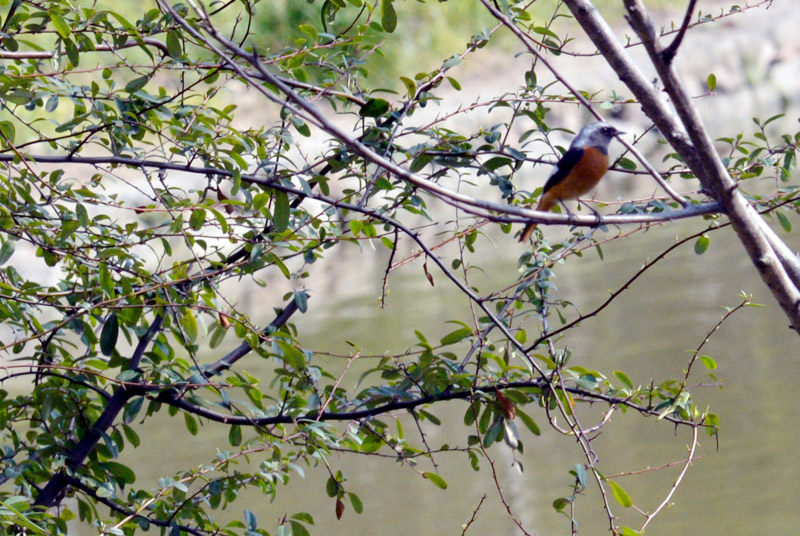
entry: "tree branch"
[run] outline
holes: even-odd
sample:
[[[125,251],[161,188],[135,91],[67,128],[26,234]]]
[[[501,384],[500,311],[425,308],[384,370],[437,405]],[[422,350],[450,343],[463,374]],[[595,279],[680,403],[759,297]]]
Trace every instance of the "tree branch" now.
[[[489,12],[515,34],[531,53],[548,68],[554,76],[596,119],[603,120],[602,116],[595,110],[587,98],[579,91],[572,87],[569,83],[551,64],[537,47],[531,45],[529,36],[523,32],[501,11],[487,0],[481,0],[482,4],[486,7]],[[658,172],[636,148],[621,137],[617,136],[618,141],[639,161],[667,194],[684,207],[688,206],[688,201],[671,187]]]
[[[164,521],[146,516],[138,513],[136,511],[124,508],[108,498],[98,496],[95,490],[85,484],[77,478],[73,477],[67,477],[67,484],[83,492],[95,500],[107,506],[110,510],[129,517],[142,519],[157,526],[164,527],[168,527],[175,526],[183,532],[197,536],[202,536],[212,534],[210,531],[200,530],[184,525],[174,524],[170,521]],[[106,534],[105,532],[100,534]]]
[[[660,54],[662,50],[641,0],[625,0],[629,21],[644,45],[682,122],[681,126],[659,95],[621,46],[606,23],[589,0],[564,0],[568,7],[610,65],[642,104],[645,112],[684,160],[701,183],[721,204],[758,272],[773,294],[794,328],[800,333],[800,280],[792,281],[792,274],[800,274],[800,268],[788,270],[783,266],[798,264],[796,256],[786,257],[784,251],[772,247],[771,240],[766,237],[758,214],[745,200],[728,174],[686,90],[672,65],[665,62]]]
[[[113,423],[119,413],[133,396],[140,394],[140,390],[134,387],[122,385],[117,388],[100,416],[73,449],[66,454],[68,466],[74,471],[79,468],[105,432]],[[69,482],[66,472],[62,471],[53,476],[35,500],[34,504],[47,507],[56,505],[61,499]],[[141,337],[135,350],[130,359],[129,369],[137,368],[147,346],[152,339],[160,330],[163,323],[164,314],[157,314],[154,320],[145,334]]]
[[[522,223],[530,222],[587,227],[593,227],[606,224],[617,225],[664,222],[716,213],[720,211],[720,206],[715,203],[694,204],[682,209],[672,211],[634,214],[588,215],[564,214],[537,211],[529,208],[497,203],[459,193],[436,185],[436,192],[429,192],[446,203],[497,222]],[[203,175],[212,174],[232,178],[233,172],[220,168],[213,168],[161,161],[115,156],[83,156],[73,155],[67,156],[26,154],[25,159],[39,163],[50,163],[54,164],[79,163],[94,165],[124,165],[139,168],[149,168],[178,171]],[[315,193],[311,195],[306,191],[299,188],[294,188],[272,179],[248,174],[241,174],[242,181],[312,199],[360,213],[375,215],[378,211],[355,204],[347,203],[332,197]],[[16,155],[0,155],[0,162],[14,162]]]
[[[244,342],[236,348],[215,362],[203,368],[202,373],[207,377],[217,375],[228,369],[240,359],[250,352],[252,348],[249,342]],[[262,334],[268,335],[281,328],[298,309],[297,301],[293,300],[286,305],[286,306],[267,327],[262,330]]]
[[[424,395],[408,400],[394,401],[371,408],[346,412],[310,412],[298,415],[283,414],[270,417],[252,417],[236,415],[224,415],[193,404],[180,397],[180,393],[174,389],[164,390],[155,397],[156,401],[172,406],[215,422],[232,425],[253,426],[267,426],[277,424],[298,423],[302,421],[347,421],[367,419],[399,410],[408,410],[433,403],[451,400],[470,400],[477,393],[493,393],[498,390],[538,388],[544,390],[549,389],[550,380],[546,378],[536,380],[512,382],[482,386],[475,386],[468,390],[446,391],[435,394]],[[590,392],[575,387],[557,386],[577,397],[596,402],[623,405],[649,416],[660,416],[663,411],[633,403],[629,398],[621,398],[605,394]],[[697,426],[696,423],[668,415],[661,418],[677,425]]]
[[[673,39],[673,40],[667,48],[663,50],[661,55],[664,62],[670,64],[674,58],[690,25],[692,15],[697,2],[697,0],[690,0],[681,26],[677,34]]]

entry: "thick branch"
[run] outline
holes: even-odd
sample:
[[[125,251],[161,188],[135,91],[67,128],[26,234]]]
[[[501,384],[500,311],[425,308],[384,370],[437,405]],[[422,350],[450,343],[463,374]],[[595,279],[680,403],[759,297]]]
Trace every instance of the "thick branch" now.
[[[117,388],[100,416],[74,448],[67,455],[68,465],[73,471],[81,466],[88,455],[94,448],[105,432],[113,423],[119,413],[133,396],[140,393],[138,389],[128,386],[122,385]],[[53,506],[60,501],[69,482],[66,473],[61,472],[53,476],[38,496],[34,504],[47,507]],[[147,347],[154,336],[160,331],[163,321],[163,314],[157,314],[149,329],[140,339],[129,362],[129,369],[136,369]]]
[[[451,400],[470,400],[478,393],[493,393],[499,390],[538,388],[544,390],[550,389],[550,379],[535,380],[476,386],[466,390],[444,391],[440,393],[420,396],[406,400],[394,401],[367,409],[339,412],[311,412],[293,415],[283,414],[275,416],[254,418],[245,416],[221,414],[193,404],[180,397],[180,393],[174,389],[164,391],[156,397],[156,401],[177,407],[183,410],[215,422],[248,426],[267,426],[277,424],[298,423],[302,421],[348,421],[371,418],[401,410],[408,410],[429,404]],[[648,416],[660,416],[663,410],[656,410],[651,407],[639,405],[626,398],[620,398],[600,393],[591,392],[575,387],[564,386],[563,389],[578,398],[593,401],[626,406]],[[662,418],[675,424],[697,426],[694,422],[684,420],[671,416],[666,416]]]
[[[800,281],[792,281],[791,274],[800,273],[800,269],[785,270],[784,265],[794,266],[798,261],[794,256],[786,257],[785,250],[777,250],[769,244],[777,238],[766,238],[761,218],[738,191],[735,183],[728,174],[686,90],[672,65],[663,60],[661,47],[640,0],[625,0],[630,22],[644,44],[683,125],[679,123],[660,96],[623,49],[611,30],[589,0],[564,0],[568,7],[610,65],[642,104],[645,112],[684,160],[703,185],[720,202],[762,279],[770,289],[795,329],[800,333]]]
[[[705,203],[667,212],[642,213],[638,214],[586,215],[564,214],[537,211],[529,208],[513,206],[476,198],[437,186],[437,193],[430,192],[443,201],[475,214],[500,222],[523,223],[533,222],[545,224],[554,224],[589,227],[605,224],[612,225],[655,223],[712,214],[719,212],[719,206],[715,203]],[[124,165],[139,168],[149,168],[178,171],[203,175],[213,174],[226,177],[233,177],[233,172],[220,168],[213,168],[147,159],[138,159],[116,156],[76,156],[38,155],[29,154],[24,157],[32,162],[57,164],[74,163],[96,165]],[[327,204],[366,214],[374,215],[377,211],[370,208],[343,202],[338,199],[318,193],[310,195],[305,190],[290,187],[268,178],[247,174],[241,174],[242,181],[317,200]],[[17,156],[0,154],[0,162],[13,162]]]
[[[253,350],[249,342],[244,342],[236,348],[220,359],[204,368],[202,372],[207,377],[219,374],[228,369],[239,360]],[[262,332],[264,335],[268,335],[283,326],[298,309],[296,301],[292,300]]]
[[[730,176],[715,148],[713,142],[682,81],[672,63],[665,61],[661,53],[659,41],[641,0],[626,0],[625,4],[629,14],[629,21],[641,39],[693,143],[703,164],[701,174],[697,168],[693,170],[705,188],[715,193],[717,200],[721,202],[735,230],[756,268],[796,330],[800,333],[800,280],[792,280],[792,274],[797,273],[798,269],[786,270],[783,265],[798,266],[798,258],[793,255],[787,257],[773,247],[763,231],[765,224],[739,191],[737,185]]]
[[[690,24],[692,15],[697,2],[697,0],[690,0],[682,23],[677,34],[669,45],[662,53],[663,60],[667,63],[671,63],[684,38]]]
[[[602,116],[593,108],[590,101],[579,91],[572,87],[569,83],[555,68],[538,48],[532,45],[530,37],[516,26],[510,18],[487,0],[480,0],[489,12],[515,34],[531,53],[548,68],[555,78],[598,120],[603,120]],[[633,145],[620,136],[616,136],[618,140],[639,161],[667,194],[684,207],[688,206],[688,201],[670,186],[661,175]]]

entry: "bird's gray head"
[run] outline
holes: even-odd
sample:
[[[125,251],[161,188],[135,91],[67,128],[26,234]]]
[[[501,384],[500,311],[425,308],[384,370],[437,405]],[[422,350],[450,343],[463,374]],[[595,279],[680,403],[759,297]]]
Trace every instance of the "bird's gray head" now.
[[[572,142],[572,147],[593,147],[598,148],[606,152],[610,142],[616,135],[624,133],[608,123],[601,121],[588,124],[582,129]]]

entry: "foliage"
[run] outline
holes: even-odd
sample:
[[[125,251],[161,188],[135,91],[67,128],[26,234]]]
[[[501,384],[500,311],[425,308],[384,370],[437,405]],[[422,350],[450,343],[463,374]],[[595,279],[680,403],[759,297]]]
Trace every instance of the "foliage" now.
[[[637,98],[572,91],[549,81],[547,57],[579,53],[556,23],[573,24],[559,4],[547,19],[532,18],[525,4],[483,2],[482,11],[492,23],[432,71],[398,75],[405,93],[395,96],[369,83],[370,66],[388,36],[403,24],[404,3],[391,0],[326,0],[305,4],[286,20],[292,27],[266,44],[257,35],[269,22],[255,18],[258,2],[145,2],[120,7],[111,2],[10,1],[2,24],[0,154],[0,304],[3,380],[28,379],[30,384],[0,391],[0,423],[4,447],[0,518],[7,529],[58,535],[77,522],[114,534],[144,532],[153,525],[172,534],[310,534],[315,520],[299,506],[276,527],[263,527],[252,510],[221,526],[216,512],[233,507],[242,489],[255,489],[271,498],[307,467],[328,474],[326,489],[338,517],[364,507],[332,460],[332,452],[390,453],[435,486],[447,488],[446,478],[424,463],[447,450],[464,453],[476,471],[494,449],[521,450],[538,436],[543,422],[564,434],[567,445],[577,440],[586,460],[573,469],[573,494],[553,500],[555,509],[571,517],[582,495],[595,488],[602,498],[614,533],[635,533],[615,524],[614,509],[635,504],[620,483],[601,474],[592,435],[616,409],[692,430],[692,461],[698,430],[716,434],[717,416],[694,404],[691,377],[700,362],[713,380],[714,360],[697,348],[681,377],[638,386],[624,371],[595,371],[561,343],[561,337],[603,309],[669,252],[688,243],[703,254],[714,231],[728,225],[726,198],[711,191],[675,139],[656,176],[668,193],[618,205],[618,214],[597,217],[538,213],[525,208],[541,191],[525,191],[517,179],[524,168],[550,165],[563,152],[559,110],[579,102],[590,109],[637,104]],[[436,341],[419,325],[416,346],[396,355],[363,356],[356,346],[344,366],[328,368],[305,345],[293,317],[314,312],[315,264],[354,244],[388,260],[384,288],[399,255],[419,264],[432,285],[434,266],[472,303],[474,322],[452,321],[453,330]],[[701,228],[646,264],[602,305],[588,312],[561,298],[553,281],[561,263],[614,239],[678,217],[697,217]],[[777,116],[756,122],[756,132],[725,137],[724,165],[754,208],[773,216],[788,233],[798,202],[794,173],[799,132],[774,133]],[[162,412],[197,436],[213,421],[227,427],[227,440],[205,463],[147,483],[120,460],[121,451],[147,445],[141,426]],[[459,106],[459,66],[485,49],[503,24],[515,27],[531,61],[516,90]],[[489,224],[509,235],[529,220],[575,225],[563,240],[549,241],[539,232],[535,249],[520,246],[519,279],[510,287],[480,291],[469,279],[482,262],[475,250]],[[426,441],[442,402],[462,400],[464,434],[436,447]],[[634,147],[653,126],[643,125],[612,168],[619,173],[648,174]],[[676,196],[664,180],[679,176],[707,188]],[[593,426],[577,416],[594,403],[609,409]],[[267,298],[256,311],[238,305],[255,288]],[[259,378],[242,365],[262,360],[269,372]],[[720,323],[751,301],[745,295]],[[419,436],[403,433],[403,423],[413,423]],[[681,36],[688,23],[660,37]],[[717,17],[703,14],[692,25]]]

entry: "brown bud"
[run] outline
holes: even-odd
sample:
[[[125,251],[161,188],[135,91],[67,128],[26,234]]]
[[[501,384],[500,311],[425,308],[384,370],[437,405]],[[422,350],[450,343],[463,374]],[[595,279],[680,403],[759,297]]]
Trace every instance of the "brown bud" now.
[[[337,498],[335,510],[336,514],[337,520],[340,520],[343,514],[345,509],[345,505],[341,498]]]
[[[506,418],[513,421],[516,415],[516,410],[513,404],[501,391],[497,390],[496,393],[496,398],[502,409],[503,413]]]

